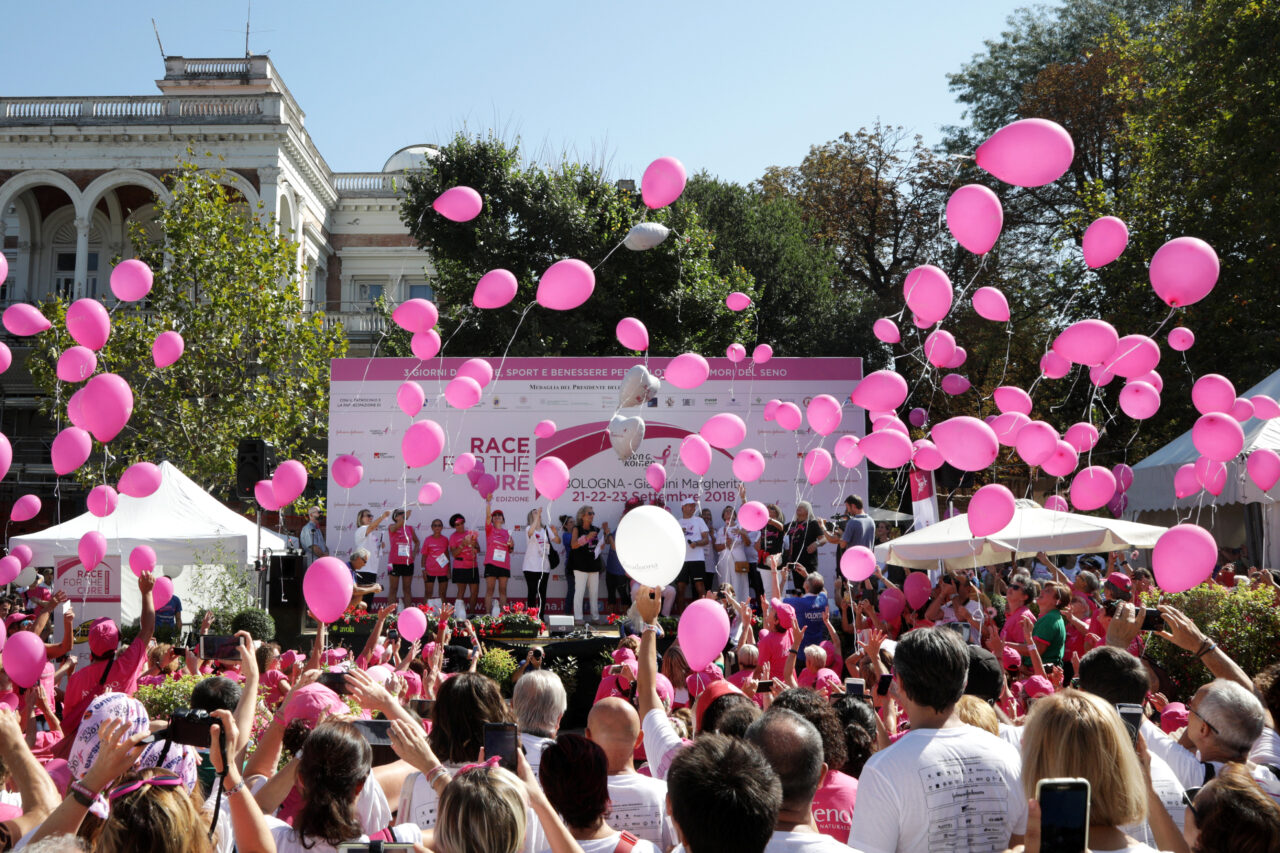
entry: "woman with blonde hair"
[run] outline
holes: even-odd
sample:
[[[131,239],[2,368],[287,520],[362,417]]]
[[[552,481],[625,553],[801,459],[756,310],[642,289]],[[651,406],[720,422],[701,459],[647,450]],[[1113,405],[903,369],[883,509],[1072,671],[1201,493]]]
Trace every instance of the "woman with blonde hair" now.
[[[669,679],[674,688],[673,708],[677,709],[692,704],[686,685],[687,679],[692,673],[677,640],[663,655],[661,666],[661,674]]]
[[[551,853],[583,853],[539,786],[522,751],[517,753],[517,775],[498,766],[496,756],[484,763],[465,767],[450,779],[441,794],[432,848],[437,853],[517,853],[528,850],[535,835],[539,843],[534,849],[543,849],[541,842],[545,841]]]

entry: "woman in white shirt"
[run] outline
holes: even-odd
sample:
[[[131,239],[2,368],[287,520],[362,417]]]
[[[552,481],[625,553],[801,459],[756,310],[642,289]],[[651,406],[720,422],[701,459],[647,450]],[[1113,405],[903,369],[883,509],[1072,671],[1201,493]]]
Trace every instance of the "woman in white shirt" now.
[[[714,541],[721,583],[731,583],[737,601],[750,601],[753,597],[751,580],[755,567],[755,542],[758,534],[746,530],[737,523],[736,511],[733,506],[726,506],[722,512],[723,525],[717,530]],[[746,567],[744,571],[737,571],[740,566]]]
[[[357,515],[357,525],[355,529],[353,551],[362,547],[368,550],[370,556],[365,571],[377,573],[383,571],[384,559],[383,539],[379,530],[380,525],[391,515],[391,511],[385,511],[375,519],[372,511],[366,508],[359,511]]]
[[[527,591],[527,607],[531,609],[536,608],[540,614],[544,611],[548,584],[550,577],[550,556],[559,529],[555,525],[547,526],[542,521],[542,508],[535,508],[528,513],[526,529],[526,545],[523,557],[522,569]]]
[[[613,829],[606,820],[610,807],[608,780],[608,759],[602,747],[580,735],[564,734],[544,750],[539,771],[539,779],[548,800],[564,821],[570,833],[584,853],[612,853],[623,842],[630,844],[631,853],[658,853],[657,847],[650,842]]]

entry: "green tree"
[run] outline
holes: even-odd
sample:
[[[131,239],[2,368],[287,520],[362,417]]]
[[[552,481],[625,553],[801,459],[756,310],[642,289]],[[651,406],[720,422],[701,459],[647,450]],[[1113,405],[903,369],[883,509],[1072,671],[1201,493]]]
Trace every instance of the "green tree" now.
[[[99,370],[121,375],[132,387],[136,405],[126,429],[75,475],[82,483],[113,481],[132,462],[169,460],[207,490],[224,491],[234,481],[235,447],[241,437],[258,437],[273,443],[282,458],[296,458],[315,473],[324,470],[323,444],[315,439],[327,430],[329,360],[346,354],[345,335],[340,327],[325,329],[323,314],[306,314],[299,293],[296,245],[275,233],[273,221],[261,221],[246,210],[242,198],[218,182],[221,176],[189,160],[180,163],[167,181],[173,195],[170,201],[157,200],[154,226],[160,237],[153,240],[139,224],[130,233],[137,256],[155,271],[154,287],[144,302],[118,306],[113,315],[111,337],[99,354]],[[74,343],[65,331],[65,303],[59,300],[43,306],[55,327],[39,338],[30,363],[33,380],[45,393],[45,413],[65,427],[65,404],[73,389],[58,381],[54,370],[58,354]],[[150,351],[156,334],[172,328],[185,339],[185,353],[176,364],[156,370]]]
[[[618,320],[633,315],[647,325],[653,353],[674,354],[682,351],[719,352],[736,339],[750,344],[754,312],[729,315],[722,306],[726,296],[737,289],[752,295],[754,284],[745,270],[718,271],[713,260],[712,239],[694,206],[681,201],[660,211],[647,211],[636,193],[611,185],[598,169],[569,161],[547,168],[523,162],[518,144],[458,134],[423,171],[410,175],[401,217],[421,248],[431,251],[438,278],[434,282],[442,311],[440,329],[451,353],[495,355],[511,340],[509,355],[597,355],[622,352],[613,335]],[[533,302],[539,277],[553,262],[575,257],[597,267],[595,294],[583,307],[567,313],[527,306]],[[500,267],[514,273],[520,286],[515,300],[503,309],[481,311],[470,304],[475,284],[484,273]],[[471,222],[454,223],[436,214],[430,205],[442,191],[456,185],[471,186],[484,198],[484,210]],[[635,252],[618,246],[631,227],[642,220],[660,222],[673,231],[658,248]]]

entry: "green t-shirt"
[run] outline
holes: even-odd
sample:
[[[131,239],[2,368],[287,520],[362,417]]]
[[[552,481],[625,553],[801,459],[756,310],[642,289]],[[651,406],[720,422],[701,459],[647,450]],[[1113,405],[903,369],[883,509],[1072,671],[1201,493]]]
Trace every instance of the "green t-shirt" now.
[[[1033,637],[1043,640],[1049,645],[1040,652],[1043,663],[1061,665],[1063,660],[1066,636],[1065,620],[1060,611],[1052,610],[1039,618],[1036,622],[1032,631]]]

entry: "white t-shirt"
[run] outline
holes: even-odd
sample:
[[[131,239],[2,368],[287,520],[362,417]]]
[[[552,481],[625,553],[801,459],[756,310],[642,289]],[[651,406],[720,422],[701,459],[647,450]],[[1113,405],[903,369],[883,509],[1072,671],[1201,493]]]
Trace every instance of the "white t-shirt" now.
[[[546,748],[555,742],[554,738],[549,738],[521,732],[519,736],[525,753],[526,759],[536,779],[538,775],[542,755]]]
[[[670,762],[667,753],[681,747],[682,742],[666,714],[659,707],[645,715],[642,726],[646,754],[653,778],[665,779],[666,770]]]
[[[1165,760],[1180,784],[1186,789],[1202,787],[1205,780],[1205,763],[1198,754],[1187,749],[1166,734],[1149,720],[1143,719],[1141,731],[1151,753]],[[1280,803],[1280,781],[1272,771],[1261,764],[1252,763],[1248,766],[1251,775],[1261,788],[1276,801]],[[1223,766],[1223,762],[1207,762],[1212,765],[1216,774]]]
[[[408,821],[423,829],[433,828],[436,821],[438,801],[438,796],[421,772],[415,771],[406,778],[403,784],[396,814],[397,819]],[[545,848],[548,843],[538,818],[531,808],[526,808],[526,837],[522,849],[523,853],[534,853]],[[446,763],[449,772],[454,775],[464,765]]]
[[[974,624],[970,627],[970,643],[980,645],[982,626],[985,616],[981,602],[975,599],[971,599],[964,604],[964,608],[972,615]],[[943,606],[938,624],[953,623],[959,621],[953,603],[949,603]]]
[[[632,772],[609,775],[608,781],[611,809],[607,819],[610,826],[621,831],[626,830],[666,851],[677,842],[674,829],[666,813],[667,784],[663,781]]]
[[[686,542],[686,549],[685,562],[705,562],[705,553],[702,545],[693,546],[688,543],[700,541],[709,532],[705,523],[698,515],[687,518],[680,518],[679,522],[683,531]]]
[[[859,779],[857,805],[854,810],[849,846],[870,853],[902,853],[925,850],[1005,851],[1011,836],[1025,834],[1028,803],[1021,786],[1021,757],[1016,749],[996,736],[967,724],[943,729],[913,729],[888,748],[870,756]]]
[[[601,839],[585,840],[578,840],[577,844],[584,853],[613,853],[620,841],[621,830]],[[661,853],[655,845],[641,838],[633,847],[633,853]],[[546,848],[542,853],[551,853],[550,848]],[[613,827],[613,821],[609,819],[609,825]]]
[[[764,849],[765,853],[849,853],[849,847],[824,834],[813,832],[779,831],[775,830]]]
[[[716,535],[717,545],[726,543],[731,554],[731,559],[735,562],[744,562],[748,560],[746,547],[743,543],[740,534],[741,528],[736,524],[730,524],[721,527]]]
[[[1262,733],[1254,743],[1248,759],[1254,763],[1280,766],[1280,737],[1274,728],[1264,727]]]
[[[336,853],[336,848],[319,839],[307,839],[309,846],[304,846],[302,841],[288,824],[272,816],[265,816],[265,820],[276,845],[277,853]],[[414,823],[403,823],[393,826],[394,841],[400,842],[419,843],[422,839],[422,830]],[[369,842],[369,836],[365,834],[349,840],[352,842]]]
[[[1184,797],[1184,789],[1167,763],[1157,755],[1150,753],[1152,785],[1165,809],[1176,824],[1179,830],[1183,830],[1186,808]],[[1145,844],[1155,844],[1156,840],[1148,822],[1119,827],[1125,834]]]
[[[998,722],[999,733],[999,737],[1006,742],[1010,744],[1020,751],[1021,747],[1022,738],[1025,731],[1024,727]]]
[[[546,528],[540,527],[535,530],[526,529],[526,548],[523,556],[522,571],[528,573],[545,573],[549,571],[549,557],[550,547]]]
[[[368,562],[363,571],[380,573],[385,571],[386,556],[382,532],[379,528],[369,529],[369,524],[355,528],[353,550],[363,547],[367,549],[370,555]]]

